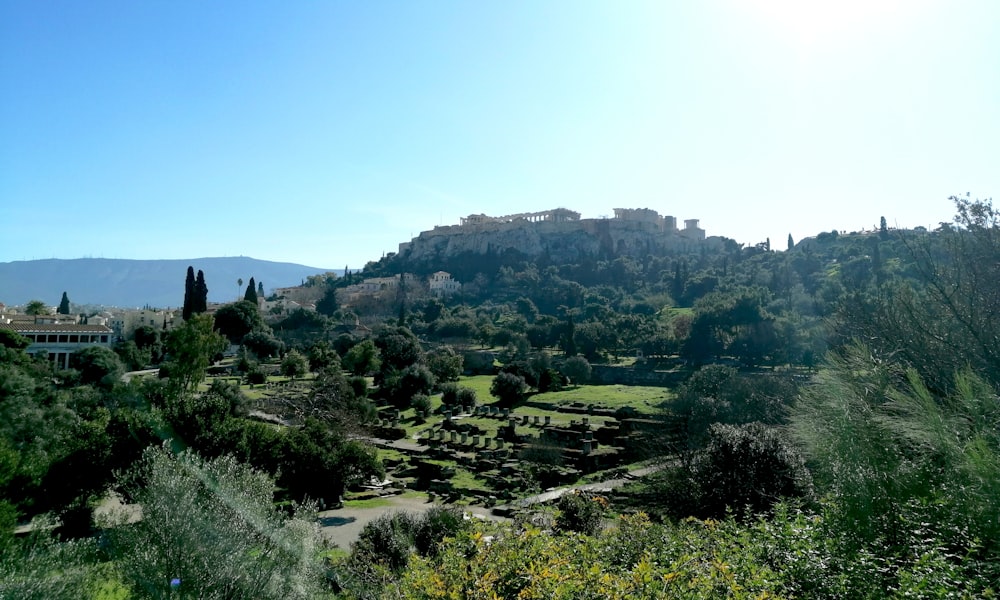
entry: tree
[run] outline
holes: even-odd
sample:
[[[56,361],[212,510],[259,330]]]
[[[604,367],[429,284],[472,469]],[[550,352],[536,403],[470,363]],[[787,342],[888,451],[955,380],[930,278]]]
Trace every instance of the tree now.
[[[443,346],[427,353],[426,360],[427,365],[438,384],[451,381],[457,381],[462,372],[463,359],[462,355],[458,354],[449,346]]]
[[[182,312],[182,318],[187,321],[195,311],[194,308],[196,304],[195,295],[196,297],[196,281],[193,266],[189,266],[186,273],[184,298]]]
[[[237,286],[238,290],[236,298],[239,299],[239,291],[243,289],[243,280],[242,278],[238,278],[237,282]]]
[[[213,329],[213,318],[209,315],[193,314],[190,319],[168,333],[166,346],[169,357],[164,369],[171,381],[183,390],[194,391],[199,383],[204,380],[206,368],[211,365],[215,355],[226,347],[226,339]]]
[[[884,241],[888,239],[889,236],[886,218],[883,215],[880,219],[879,234],[880,239]]]
[[[429,396],[425,394],[415,394],[411,399],[410,405],[414,410],[418,417],[424,417],[429,414],[432,406]]]
[[[114,351],[118,356],[121,361],[129,371],[136,371],[144,368],[151,363],[151,352],[147,349],[140,349],[133,340],[118,342],[114,347]]]
[[[162,358],[162,340],[160,331],[148,325],[143,325],[135,330],[133,337],[136,347],[140,350],[148,350],[149,354],[149,360],[157,364]]]
[[[145,486],[130,485],[129,493],[142,505],[142,520],[128,524],[126,515],[119,515],[117,525],[109,529],[111,551],[116,566],[131,587],[149,597],[250,598],[295,598],[323,596],[323,567],[319,557],[323,544],[317,527],[307,510],[288,518],[273,506],[274,483],[265,475],[227,456],[205,461],[189,451],[175,456],[163,448],[148,448],[137,468],[139,475],[132,481],[146,481]]]
[[[581,384],[589,380],[591,373],[591,365],[583,356],[574,356],[567,358],[562,368],[562,372],[577,388]]]
[[[254,277],[251,277],[246,290],[244,297],[244,301],[257,305],[258,303],[258,299],[255,280]]]
[[[336,294],[336,289],[332,282],[328,282],[324,290],[324,293],[322,297],[316,304],[316,311],[321,314],[328,316],[333,316],[338,308],[338,304]]]
[[[893,356],[917,371],[922,381],[939,395],[946,395],[954,383],[954,373],[969,366],[994,386],[1000,385],[1000,320],[995,318],[1000,304],[1000,213],[989,200],[984,201],[953,197],[957,212],[954,222],[933,235],[896,235],[912,260],[911,269],[920,285],[904,280],[890,283],[868,294],[853,294],[843,302],[837,332],[842,340],[861,339],[880,355]]]
[[[507,372],[501,372],[496,376],[491,384],[490,390],[490,394],[495,397],[500,405],[511,407],[515,405],[522,400],[526,389],[526,385],[524,377]]]
[[[782,499],[808,496],[811,492],[811,478],[800,455],[776,428],[758,423],[731,425],[715,423],[710,428],[708,445],[698,456],[693,465],[693,477],[700,489],[698,505],[701,512],[696,516],[718,518],[724,517],[728,509],[751,517],[770,509],[772,505]]]
[[[117,355],[110,349],[100,346],[91,346],[70,354],[70,366],[80,372],[80,383],[97,385],[109,389],[119,381],[124,371],[123,366]]]
[[[260,359],[266,359],[279,356],[285,351],[286,344],[267,331],[258,330],[252,331],[244,336],[242,340],[242,345],[249,350]]]
[[[595,535],[601,527],[606,505],[604,498],[592,497],[575,491],[562,495],[557,502],[559,513],[556,523],[556,530],[564,532],[576,532],[588,535]]]
[[[62,293],[62,297],[57,310],[57,314],[70,315],[70,302],[68,298],[67,293],[65,291]]]
[[[349,440],[337,430],[316,419],[308,418],[303,427],[289,430],[285,433],[284,458],[281,470],[281,482],[293,497],[301,500],[306,498],[337,503],[348,485],[369,481],[373,477],[384,477],[384,468],[375,451],[359,442]]]
[[[198,270],[194,288],[194,302],[192,306],[193,312],[199,313],[203,313],[207,311],[207,302],[208,290],[202,270]]]
[[[374,339],[374,343],[380,352],[383,363],[383,370],[390,368],[400,370],[419,361],[423,354],[419,342],[410,330],[404,327],[387,327],[379,332]]]
[[[790,232],[788,235],[787,244],[787,250],[792,250],[794,247],[794,241],[792,236]]]
[[[239,344],[249,332],[266,330],[257,305],[258,304],[244,300],[239,302],[225,305],[216,311],[214,317],[214,328],[227,338],[233,344]]]
[[[31,340],[15,332],[4,329],[0,329],[0,347],[23,350],[32,344]]]
[[[43,302],[39,300],[30,300],[25,306],[24,311],[26,315],[36,315],[34,316],[50,314],[47,305]]]
[[[308,372],[308,364],[306,358],[301,353],[296,350],[292,349],[285,356],[281,363],[281,371],[283,375],[290,377],[294,379]]]
[[[348,350],[341,360],[344,368],[356,375],[365,375],[372,372],[378,371],[381,365],[381,354],[379,350],[371,339],[366,339],[356,344]]]

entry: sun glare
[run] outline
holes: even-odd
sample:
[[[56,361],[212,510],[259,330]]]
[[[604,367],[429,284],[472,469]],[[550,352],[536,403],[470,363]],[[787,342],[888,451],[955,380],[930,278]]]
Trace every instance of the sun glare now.
[[[778,35],[789,40],[801,49],[830,44],[885,27],[891,27],[893,23],[909,5],[901,0],[843,0],[833,1],[811,0],[750,0],[741,4]]]

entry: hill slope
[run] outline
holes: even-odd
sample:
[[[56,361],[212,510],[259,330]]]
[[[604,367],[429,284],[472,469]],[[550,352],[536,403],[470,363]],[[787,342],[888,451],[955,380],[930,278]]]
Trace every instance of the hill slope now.
[[[56,306],[65,290],[72,303],[128,307],[132,306],[179,307],[183,304],[184,284],[187,267],[203,270],[209,290],[208,299],[212,302],[230,301],[242,295],[250,278],[263,283],[267,294],[274,288],[299,285],[305,277],[333,270],[288,263],[273,262],[244,257],[223,257],[174,260],[76,259],[51,259],[0,263],[0,302],[10,305],[18,305],[37,299]],[[244,279],[243,290],[237,287],[237,279]]]

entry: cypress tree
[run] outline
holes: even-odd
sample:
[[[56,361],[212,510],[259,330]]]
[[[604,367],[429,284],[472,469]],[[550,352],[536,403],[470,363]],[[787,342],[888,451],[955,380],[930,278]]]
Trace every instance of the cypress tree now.
[[[195,295],[195,287],[196,283],[194,271],[192,266],[188,266],[185,284],[185,289],[183,306],[182,311],[182,317],[186,322],[194,312],[193,310]]]
[[[794,241],[792,236],[790,232],[788,235],[787,242],[787,250],[792,250],[794,247]]]
[[[256,305],[258,302],[258,297],[256,289],[256,285],[255,281],[253,277],[250,278],[244,297],[244,301],[250,302]]]
[[[198,270],[196,280],[194,286],[194,290],[192,306],[192,313],[203,313],[207,311],[207,300],[208,290],[202,270]]]
[[[70,315],[70,303],[66,292],[64,291],[59,305],[57,311],[58,314]]]

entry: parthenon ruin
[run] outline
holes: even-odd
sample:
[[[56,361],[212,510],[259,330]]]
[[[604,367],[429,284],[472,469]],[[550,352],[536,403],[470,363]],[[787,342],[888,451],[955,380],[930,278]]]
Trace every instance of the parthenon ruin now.
[[[519,220],[523,220],[529,222],[557,222],[578,221],[580,218],[580,213],[563,208],[558,208],[550,210],[528,213],[520,213],[496,217],[492,217],[484,214],[472,215],[460,219],[461,226],[487,223],[500,223],[513,222]]]

